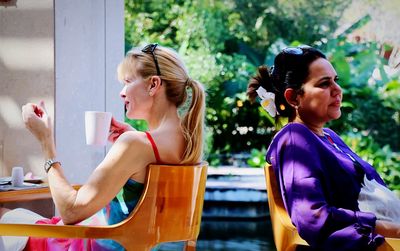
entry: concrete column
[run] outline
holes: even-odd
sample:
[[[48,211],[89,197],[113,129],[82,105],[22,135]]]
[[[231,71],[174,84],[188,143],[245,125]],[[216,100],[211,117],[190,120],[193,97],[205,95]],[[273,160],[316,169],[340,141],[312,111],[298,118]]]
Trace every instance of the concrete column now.
[[[100,1],[90,0],[55,0],[55,81],[56,107],[55,111],[56,121],[55,128],[58,156],[65,170],[67,176],[71,182],[83,183],[92,171],[101,161],[105,157],[106,147],[87,146],[85,142],[84,125],[84,111],[88,110],[111,111],[116,118],[123,119],[123,103],[118,94],[121,87],[117,80],[116,68],[124,55],[124,20],[123,15],[124,11],[123,0],[104,0]]]

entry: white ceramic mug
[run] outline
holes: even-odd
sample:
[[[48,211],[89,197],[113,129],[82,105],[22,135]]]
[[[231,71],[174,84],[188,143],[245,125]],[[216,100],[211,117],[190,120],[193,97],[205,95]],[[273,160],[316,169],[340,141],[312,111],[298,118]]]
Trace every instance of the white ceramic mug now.
[[[12,169],[11,182],[12,186],[17,187],[23,186],[24,178],[24,172],[22,167],[13,167]]]
[[[110,112],[92,111],[85,111],[85,122],[86,142],[88,145],[105,146],[107,142],[108,137],[110,128],[112,115]]]

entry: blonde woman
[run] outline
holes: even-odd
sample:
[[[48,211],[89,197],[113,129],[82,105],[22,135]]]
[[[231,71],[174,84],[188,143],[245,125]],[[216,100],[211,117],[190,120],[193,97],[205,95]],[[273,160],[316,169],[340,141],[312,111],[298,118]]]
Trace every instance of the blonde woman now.
[[[133,119],[145,119],[150,129],[146,132],[137,131],[125,124],[112,119],[109,138],[114,144],[104,159],[90,176],[87,182],[76,192],[63,175],[69,170],[57,161],[57,154],[53,134],[53,125],[43,103],[23,105],[22,116],[26,126],[39,141],[47,164],[46,170],[53,199],[61,217],[50,219],[46,219],[32,212],[22,209],[10,210],[2,210],[2,222],[15,222],[16,218],[28,220],[32,223],[45,224],[112,224],[125,219],[134,208],[141,195],[147,167],[150,163],[189,164],[199,163],[202,157],[205,96],[202,84],[190,78],[185,66],[176,52],[171,49],[153,43],[141,48],[132,49],[118,67],[118,76],[123,85],[120,95],[124,101],[127,117]],[[118,243],[108,240],[90,240],[86,243],[82,240],[68,240],[28,238],[24,241],[19,241],[20,245],[19,249],[32,250],[116,250],[124,249]],[[190,102],[189,108],[181,116],[178,110],[186,101]],[[19,250],[11,246],[11,238],[3,237],[3,245],[14,250]]]

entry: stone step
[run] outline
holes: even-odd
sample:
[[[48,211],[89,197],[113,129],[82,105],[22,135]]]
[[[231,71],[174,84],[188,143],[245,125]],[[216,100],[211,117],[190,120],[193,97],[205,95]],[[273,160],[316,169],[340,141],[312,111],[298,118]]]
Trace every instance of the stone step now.
[[[256,219],[267,218],[269,214],[264,172],[262,168],[248,168],[227,166],[215,168],[210,167],[208,171],[208,176],[207,180],[203,214],[203,219],[233,219],[237,220],[250,219]]]

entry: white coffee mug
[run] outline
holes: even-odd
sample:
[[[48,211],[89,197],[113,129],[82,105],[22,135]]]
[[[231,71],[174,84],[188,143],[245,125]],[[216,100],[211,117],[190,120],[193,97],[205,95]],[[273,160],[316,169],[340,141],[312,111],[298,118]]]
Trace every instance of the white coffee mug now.
[[[11,182],[12,186],[17,187],[23,186],[24,179],[24,175],[23,168],[21,167],[13,167],[12,169]]]
[[[85,111],[85,122],[86,142],[88,145],[105,146],[107,142],[108,137],[110,128],[112,115],[110,112],[92,111]]]

